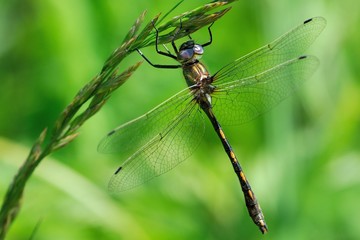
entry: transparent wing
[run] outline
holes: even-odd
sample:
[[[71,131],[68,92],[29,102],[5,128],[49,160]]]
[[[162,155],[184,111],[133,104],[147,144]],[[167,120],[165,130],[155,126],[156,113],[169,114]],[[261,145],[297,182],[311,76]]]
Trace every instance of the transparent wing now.
[[[192,94],[186,89],[163,103],[146,114],[134,120],[119,127],[107,135],[99,144],[99,151],[104,152],[120,152],[129,156],[112,177],[109,183],[109,191],[116,192],[126,190],[132,188],[168,171],[190,156],[197,147],[204,132],[204,125],[203,120],[196,103],[192,101]]]
[[[226,83],[218,85],[213,95],[213,109],[220,123],[225,125],[240,124],[251,120],[255,118],[259,115],[268,110],[291,94],[308,78],[314,73],[319,64],[318,58],[311,56],[303,56],[298,58],[290,60],[286,62],[254,76]]]
[[[315,17],[305,21],[300,25],[291,30],[272,42],[242,57],[220,69],[214,76],[213,80],[215,85],[245,78],[250,77],[263,72],[291,59],[298,57],[303,54],[306,49],[310,46],[326,26],[326,20],[321,17]]]
[[[98,146],[98,151],[104,153],[120,153],[122,157],[128,157],[141,147],[151,140],[154,136],[160,133],[173,121],[177,118],[179,114],[183,111],[187,104],[190,104],[192,96],[188,89],[185,89],[143,115],[124,124],[116,128],[107,134],[101,141]]]

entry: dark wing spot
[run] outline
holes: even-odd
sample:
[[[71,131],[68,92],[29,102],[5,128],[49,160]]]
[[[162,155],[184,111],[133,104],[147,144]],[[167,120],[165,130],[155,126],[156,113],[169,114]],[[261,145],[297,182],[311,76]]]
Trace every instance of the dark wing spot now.
[[[309,19],[304,21],[304,24],[306,24],[312,21],[314,19],[311,18]]]
[[[119,173],[120,171],[121,169],[122,171],[122,167],[120,167],[116,170],[115,175]]]
[[[115,133],[115,130],[113,130],[106,135],[109,136],[110,136]]]
[[[298,58],[299,60],[307,58],[307,56],[301,56]]]

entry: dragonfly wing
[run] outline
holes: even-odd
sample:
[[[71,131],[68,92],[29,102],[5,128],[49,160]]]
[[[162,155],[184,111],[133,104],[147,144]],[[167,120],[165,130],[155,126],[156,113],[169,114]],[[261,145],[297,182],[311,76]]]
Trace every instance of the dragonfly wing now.
[[[199,144],[204,132],[204,127],[203,120],[197,105],[193,104],[183,112],[160,133],[156,135],[146,144],[126,160],[124,163],[112,177],[109,183],[109,190],[112,192],[116,192],[126,190],[132,188],[145,182],[168,171],[190,156]]]
[[[177,117],[186,105],[190,103],[192,99],[192,95],[188,89],[185,89],[143,115],[124,124],[116,128],[107,134],[101,141],[98,146],[98,151],[104,153],[120,153],[121,157],[127,158],[137,150],[148,142],[156,135],[162,132],[167,126],[167,125]]]
[[[246,78],[263,72],[291,59],[298,57],[303,54],[306,49],[310,46],[326,26],[326,20],[321,17],[315,17],[305,21],[300,25],[291,30],[272,42],[242,57],[220,69],[214,76],[214,80],[215,85],[221,83],[234,81],[234,80]]]
[[[220,122],[225,125],[231,125],[244,123],[253,119],[270,109],[284,99],[290,95],[308,78],[314,73],[320,63],[317,58],[313,56],[303,56],[298,58],[293,59],[254,76],[226,83],[218,85],[213,95],[213,105],[214,111]]]
[[[146,114],[134,120],[119,127],[110,133],[99,145],[99,150],[103,152],[126,151],[129,156],[112,177],[109,183],[109,190],[112,192],[118,192],[132,188],[168,171],[190,156],[198,145],[204,133],[204,126],[202,117],[199,113],[198,106],[192,99],[191,93],[187,91],[176,95]]]

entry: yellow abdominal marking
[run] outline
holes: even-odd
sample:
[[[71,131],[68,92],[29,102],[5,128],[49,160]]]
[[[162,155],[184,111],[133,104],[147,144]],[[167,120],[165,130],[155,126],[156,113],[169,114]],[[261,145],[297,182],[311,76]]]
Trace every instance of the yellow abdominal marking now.
[[[223,133],[222,129],[219,129],[220,134],[222,139],[226,139],[224,132]]]
[[[247,180],[243,172],[241,170],[240,175],[240,176],[244,181],[248,181]]]
[[[250,199],[254,199],[254,198],[252,190],[249,189],[248,191],[248,195],[252,198]]]
[[[234,162],[238,161],[237,160],[235,155],[233,151],[230,151],[230,155]]]

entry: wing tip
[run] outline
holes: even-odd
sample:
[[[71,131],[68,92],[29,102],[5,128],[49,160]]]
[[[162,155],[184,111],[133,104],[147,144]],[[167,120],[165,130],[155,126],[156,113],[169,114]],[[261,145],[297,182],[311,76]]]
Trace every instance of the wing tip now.
[[[313,17],[308,19],[303,22],[304,25],[308,24],[314,21],[321,22],[322,22],[325,27],[327,21],[326,20],[324,17],[318,16],[317,17]]]
[[[311,18],[306,20],[302,23],[306,24],[312,21],[313,21],[314,18]]]

